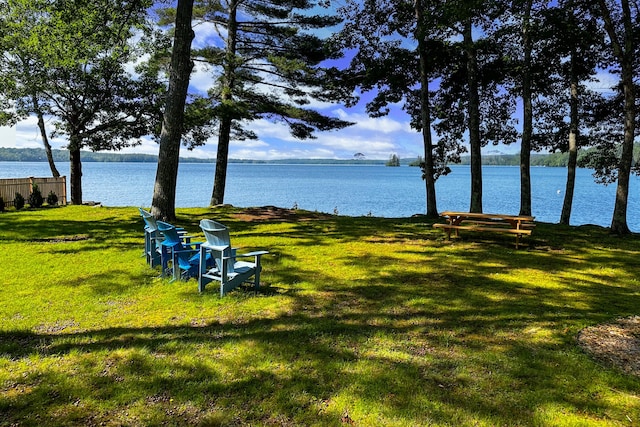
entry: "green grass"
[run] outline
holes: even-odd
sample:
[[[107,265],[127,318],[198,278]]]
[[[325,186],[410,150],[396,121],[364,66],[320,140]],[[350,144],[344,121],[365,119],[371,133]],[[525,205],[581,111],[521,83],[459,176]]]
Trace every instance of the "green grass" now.
[[[170,283],[144,264],[142,224],[136,208],[69,207],[0,213],[0,426],[80,425],[371,426],[640,426],[640,379],[599,364],[577,346],[576,335],[584,327],[640,313],[640,236],[619,239],[601,228],[539,224],[525,248],[515,251],[513,236],[463,233],[462,238],[448,241],[424,219],[350,218],[299,213],[294,221],[241,221],[232,209],[179,209],[176,224],[201,237],[197,224],[201,218],[217,219],[231,227],[234,244],[246,250],[267,249],[260,292],[242,288],[221,299],[214,287],[199,295],[195,281]]]

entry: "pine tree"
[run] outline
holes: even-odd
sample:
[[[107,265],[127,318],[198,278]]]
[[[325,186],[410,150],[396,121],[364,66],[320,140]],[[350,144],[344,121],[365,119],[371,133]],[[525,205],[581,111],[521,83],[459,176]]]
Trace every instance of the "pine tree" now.
[[[294,137],[300,139],[313,138],[313,132],[343,128],[351,123],[325,116],[305,106],[312,100],[333,101],[347,99],[350,95],[336,84],[336,69],[319,66],[323,61],[338,58],[342,53],[316,33],[320,30],[336,25],[339,21],[336,17],[311,14],[318,4],[307,0],[258,1],[240,0],[202,1],[196,3],[197,18],[213,24],[217,30],[218,37],[207,47],[194,53],[200,58],[208,62],[217,78],[217,85],[209,94],[218,122],[218,142],[214,184],[210,204],[215,205],[223,203],[225,190],[229,147],[232,139],[256,139],[257,135],[245,126],[250,122],[261,118],[285,123]]]

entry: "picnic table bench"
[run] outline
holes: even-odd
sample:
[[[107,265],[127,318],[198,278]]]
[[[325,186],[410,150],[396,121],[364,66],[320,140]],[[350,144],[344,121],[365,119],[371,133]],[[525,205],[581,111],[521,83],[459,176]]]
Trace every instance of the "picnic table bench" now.
[[[459,236],[459,230],[465,230],[483,232],[496,232],[501,233],[514,234],[516,238],[516,249],[518,249],[521,236],[530,235],[535,227],[534,217],[530,216],[497,214],[458,212],[444,211],[439,215],[446,219],[447,223],[435,223],[432,227],[443,229],[447,234],[447,238],[451,239],[451,233],[455,230],[456,236]]]

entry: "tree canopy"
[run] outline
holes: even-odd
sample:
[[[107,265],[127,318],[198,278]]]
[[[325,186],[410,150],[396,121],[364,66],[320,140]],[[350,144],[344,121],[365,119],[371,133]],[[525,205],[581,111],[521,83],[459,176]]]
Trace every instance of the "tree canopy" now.
[[[135,43],[134,36],[144,30],[150,1],[88,0],[65,1],[61,0],[8,0],[0,15],[2,59],[0,65],[0,103],[4,111],[4,123],[11,123],[38,111],[52,118],[53,135],[67,135],[71,166],[71,199],[74,204],[82,203],[81,167],[80,150],[84,147],[94,150],[116,150],[136,143],[139,138],[153,133],[154,124],[158,117],[158,111],[149,100],[161,89],[155,79],[135,75],[126,67],[142,55],[141,48],[145,44]]]

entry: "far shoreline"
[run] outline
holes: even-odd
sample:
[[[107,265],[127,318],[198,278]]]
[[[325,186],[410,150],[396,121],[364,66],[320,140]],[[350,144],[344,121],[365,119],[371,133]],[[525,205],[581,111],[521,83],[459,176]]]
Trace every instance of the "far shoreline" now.
[[[237,159],[231,158],[227,161],[234,164],[307,165],[386,165],[389,160],[359,158],[347,159],[313,158],[270,159],[266,160],[252,159]],[[81,151],[81,162],[124,163],[157,163],[157,155],[128,153]],[[12,148],[0,147],[0,162],[48,162],[45,150],[40,148]],[[530,167],[566,167],[565,154],[559,153],[551,154],[532,154]],[[486,154],[482,156],[482,166],[520,166],[520,154]],[[184,163],[196,163],[215,164],[215,158],[180,157],[180,161]],[[51,151],[55,162],[68,162],[68,150],[55,149]],[[413,158],[400,158],[400,166],[418,167],[420,159],[415,157]],[[463,156],[460,163],[452,164],[466,166],[470,164],[470,156]],[[388,167],[398,167],[388,165]]]

